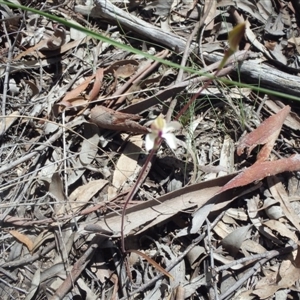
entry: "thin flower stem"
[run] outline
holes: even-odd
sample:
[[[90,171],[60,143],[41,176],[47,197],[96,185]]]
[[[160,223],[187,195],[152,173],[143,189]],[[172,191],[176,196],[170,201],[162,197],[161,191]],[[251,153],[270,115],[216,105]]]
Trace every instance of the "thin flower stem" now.
[[[218,75],[221,70],[220,66],[215,72],[213,75],[213,77],[208,80],[200,89],[186,104],[180,111],[176,116],[175,119],[177,122],[178,120],[187,110],[195,101],[201,93],[203,90],[207,89],[207,88],[211,83]],[[223,63],[224,65],[224,62]]]
[[[126,209],[128,204],[132,199],[138,188],[142,177],[148,166],[157,150],[161,144],[163,138],[159,138],[161,139],[155,141],[155,145],[149,154],[145,162],[133,187],[127,195],[124,206],[122,211],[121,222],[121,247],[123,255],[126,256],[125,240],[124,231],[124,226]]]

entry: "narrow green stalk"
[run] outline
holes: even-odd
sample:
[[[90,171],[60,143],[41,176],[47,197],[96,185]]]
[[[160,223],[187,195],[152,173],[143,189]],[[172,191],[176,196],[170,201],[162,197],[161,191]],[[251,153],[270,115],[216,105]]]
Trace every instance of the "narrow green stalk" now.
[[[176,122],[188,109],[195,101],[201,93],[201,92],[205,90],[218,75],[221,70],[221,68],[218,68],[215,72],[213,76],[207,81],[205,83],[200,89],[185,105],[176,116],[175,118]]]

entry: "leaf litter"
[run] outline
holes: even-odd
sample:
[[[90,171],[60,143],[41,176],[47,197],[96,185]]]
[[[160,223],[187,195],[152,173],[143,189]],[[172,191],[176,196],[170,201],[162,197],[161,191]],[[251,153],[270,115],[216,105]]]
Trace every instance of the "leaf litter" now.
[[[136,181],[147,158],[144,141],[152,122],[174,104],[173,119],[207,79],[174,69],[152,60],[109,45],[34,14],[28,14],[1,4],[1,19],[0,64],[2,111],[0,122],[1,141],[0,162],[1,235],[0,299],[257,299],[290,299],[299,297],[299,250],[300,208],[299,105],[295,102],[214,81],[199,95],[194,106],[179,119],[182,127],[177,136],[178,148],[172,149],[164,142],[142,176],[142,183],[127,207],[124,223],[126,258],[121,248],[121,217],[126,198]],[[160,1],[151,3],[139,1],[117,2],[96,0],[85,3],[74,2],[57,6],[32,2],[30,6],[41,10],[46,9],[77,24],[91,28],[101,34],[150,54],[194,68],[213,72],[220,68],[221,55],[215,64],[215,53],[223,54],[228,41],[228,30],[247,19],[245,35],[237,53],[221,71],[222,76],[238,77],[243,82],[300,95],[296,87],[299,82],[299,17],[296,1],[282,2],[275,6],[273,1],[224,1]],[[183,55],[193,30],[199,26],[199,40],[195,34],[185,60]],[[267,73],[252,73],[269,67]]]

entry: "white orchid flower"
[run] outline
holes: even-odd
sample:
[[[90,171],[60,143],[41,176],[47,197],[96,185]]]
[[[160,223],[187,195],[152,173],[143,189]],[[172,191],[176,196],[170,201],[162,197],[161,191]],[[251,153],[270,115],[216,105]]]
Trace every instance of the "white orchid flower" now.
[[[152,148],[157,149],[159,145],[160,139],[164,139],[171,149],[176,149],[177,145],[176,137],[175,136],[172,132],[178,129],[180,129],[181,125],[180,123],[176,121],[172,121],[168,123],[166,123],[165,119],[159,116],[154,121],[151,125],[151,133],[150,133],[146,135],[145,143],[145,147],[147,151],[151,150]]]

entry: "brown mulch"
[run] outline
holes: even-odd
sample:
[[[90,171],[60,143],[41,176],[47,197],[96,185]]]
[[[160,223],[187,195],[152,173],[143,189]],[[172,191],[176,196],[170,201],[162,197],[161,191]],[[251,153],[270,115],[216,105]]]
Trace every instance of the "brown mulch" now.
[[[31,2],[21,4],[52,14],[94,31],[110,39],[157,57],[202,72],[202,76],[183,71],[136,53],[125,50],[33,13],[1,4],[0,74],[1,98],[0,141],[0,204],[1,212],[0,299],[235,299],[298,299],[299,295],[300,264],[298,251],[300,223],[299,144],[300,120],[300,71],[300,1],[192,1],[121,1],[95,0],[88,3],[72,1]],[[179,119],[182,127],[176,134],[178,146],[174,151],[164,141],[149,165],[143,169],[148,157],[144,141],[152,122],[160,115],[171,121],[209,79],[203,73],[216,71],[227,47],[228,32],[236,25],[246,21],[246,30],[237,52],[217,76],[247,84],[243,87],[213,79],[199,95],[197,99]],[[123,230],[121,224],[126,198],[136,183],[141,171],[142,176],[133,198],[126,207]],[[249,84],[281,93],[276,96],[251,88]],[[283,98],[283,94],[290,95],[292,99]]]

